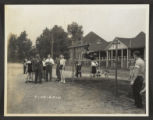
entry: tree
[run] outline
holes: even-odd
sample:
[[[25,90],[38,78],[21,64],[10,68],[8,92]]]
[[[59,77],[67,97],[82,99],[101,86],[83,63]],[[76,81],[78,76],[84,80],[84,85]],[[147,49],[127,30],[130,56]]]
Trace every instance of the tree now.
[[[21,33],[19,37],[15,36],[17,35],[11,34],[10,36],[8,42],[9,40],[8,49],[8,61],[12,62],[23,61],[23,59],[28,58],[26,57],[30,57],[30,52],[32,48],[32,44],[31,40],[27,38],[27,34],[26,31],[25,31],[21,32]]]
[[[68,39],[68,34],[66,33],[62,27],[55,25],[52,30],[52,32],[54,40],[54,46],[53,50],[57,52],[54,52],[54,58],[60,56],[58,55],[63,54],[65,57],[66,58],[68,59],[69,57],[69,52],[68,47],[69,47],[71,43],[69,42],[71,42],[69,38]]]
[[[17,49],[17,36],[15,34],[11,34],[8,41],[8,61],[15,61],[17,57],[18,52]]]
[[[32,48],[32,44],[31,40],[27,38],[27,34],[26,31],[22,31],[24,32],[21,32],[20,36],[17,38],[18,52],[18,58],[19,60],[23,60],[25,58],[30,57],[30,52]]]
[[[50,30],[47,28],[45,29],[44,29],[42,34],[37,38],[36,43],[36,47],[38,51],[38,53],[39,53],[41,57],[47,57],[47,54],[50,54],[51,44],[50,45],[51,38],[50,34],[51,34]]]
[[[42,34],[37,38],[36,43],[36,48],[38,49],[38,53],[39,52],[41,57],[47,57],[47,53],[48,54],[52,53],[52,45],[53,47],[53,52],[54,50],[53,57],[54,58],[55,58],[59,56],[61,54],[63,54],[67,59],[69,56],[68,49],[69,43],[70,45],[70,40],[68,38],[67,34],[62,27],[56,25],[51,29],[47,29],[49,28],[44,29]]]
[[[67,28],[68,33],[71,37],[73,41],[80,41],[82,39],[83,33],[82,26],[77,24],[76,22],[72,22],[72,24],[69,24]]]

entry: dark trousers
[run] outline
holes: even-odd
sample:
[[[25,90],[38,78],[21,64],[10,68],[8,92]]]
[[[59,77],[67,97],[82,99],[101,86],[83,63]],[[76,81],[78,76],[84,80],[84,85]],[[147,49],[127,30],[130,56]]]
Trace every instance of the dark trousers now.
[[[56,68],[56,74],[58,82],[59,81],[61,80],[61,76],[59,67]]]
[[[46,70],[46,81],[48,81],[48,76],[51,82],[52,79],[52,67],[50,70]]]
[[[76,73],[76,77],[80,77],[78,76],[82,77],[82,75],[81,71],[77,71]]]
[[[46,79],[46,70],[43,70],[43,76],[42,74],[43,79]]]
[[[23,69],[25,75],[26,73],[26,66],[23,67],[24,71]]]
[[[133,85],[133,94],[135,102],[135,105],[139,108],[143,107],[142,106],[142,97],[140,93],[141,89],[142,91],[143,81],[143,77],[141,76],[137,76],[137,77]]]
[[[39,82],[40,84],[42,81],[42,72],[38,70],[36,70],[35,73],[35,83]]]

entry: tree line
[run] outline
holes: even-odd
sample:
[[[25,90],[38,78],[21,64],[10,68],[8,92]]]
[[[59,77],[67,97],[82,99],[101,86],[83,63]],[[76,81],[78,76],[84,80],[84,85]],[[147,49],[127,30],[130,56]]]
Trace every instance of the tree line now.
[[[28,35],[26,31],[20,32],[22,33],[18,36],[14,34],[12,34],[9,36],[8,49],[8,61],[11,62],[20,62],[24,60],[25,58],[29,58],[34,56],[37,54],[39,54],[41,58],[45,57],[49,54],[53,55],[53,58],[55,58],[59,56],[61,54],[63,54],[67,60],[69,57],[69,52],[68,47],[72,45],[72,43],[76,41],[80,41],[82,39],[83,33],[82,26],[77,24],[76,22],[73,22],[67,26],[67,31],[63,31],[65,30],[60,26],[56,25],[51,29],[50,29],[46,27],[38,37],[36,38],[35,45],[32,45],[32,41],[28,38]]]

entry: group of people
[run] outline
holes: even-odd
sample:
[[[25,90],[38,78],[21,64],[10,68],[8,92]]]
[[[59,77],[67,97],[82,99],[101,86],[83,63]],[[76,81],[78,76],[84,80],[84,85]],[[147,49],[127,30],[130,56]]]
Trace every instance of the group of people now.
[[[42,83],[43,80],[47,82],[50,81],[52,81],[52,73],[54,64],[56,64],[56,73],[57,77],[56,81],[58,81],[64,83],[65,83],[65,80],[64,73],[66,60],[65,60],[63,55],[61,55],[54,61],[50,54],[48,55],[46,59],[45,58],[41,59],[38,53],[35,57],[27,59],[24,60],[24,74],[27,74],[26,83],[28,82],[41,83]]]
[[[98,62],[96,60],[92,60],[91,63],[91,77],[100,77],[100,67],[98,70]],[[75,75],[78,79],[78,77],[82,77],[82,73],[81,68],[82,70],[82,65],[81,61],[76,61],[75,68],[76,68],[75,73]]]
[[[145,62],[141,57],[141,55],[139,51],[135,51],[133,54],[133,58],[134,58],[132,62],[131,60],[131,64],[129,70],[130,68],[130,73],[129,77],[131,88],[132,86],[133,95],[135,102],[135,106],[139,108],[142,108],[143,106],[143,102],[142,97],[145,93],[146,89],[145,84]],[[92,60],[91,63],[91,71],[92,77],[99,77],[95,75],[100,75],[97,73],[101,73],[100,72],[98,68],[98,62],[96,60]],[[81,62],[77,62],[76,67],[76,77],[78,77],[80,75],[81,78]],[[106,70],[104,75],[105,75],[106,78],[106,75],[108,79],[108,74],[106,74],[110,72]]]
[[[27,79],[26,82],[27,82],[33,79],[33,73],[35,77],[34,83],[41,83],[43,79],[46,81],[51,81],[52,79],[52,71],[53,65],[56,63],[56,74],[57,78],[56,80],[60,82],[65,83],[65,78],[64,74],[65,68],[65,64],[66,60],[65,60],[63,55],[61,55],[57,58],[56,59],[55,63],[54,62],[53,57],[52,59],[50,53],[47,58],[46,60],[45,57],[42,61],[39,55],[38,56],[37,54],[35,58],[29,59],[24,61],[24,74],[28,73]],[[142,94],[146,93],[145,92],[145,64],[144,60],[140,57],[140,53],[139,51],[135,51],[133,54],[134,60],[131,65],[130,70],[130,75],[129,80],[131,81],[130,83],[132,87],[135,104],[138,108],[141,108],[143,106],[142,101]],[[97,72],[97,68],[98,64],[97,61],[93,60],[91,62],[91,72],[94,78]],[[77,61],[79,62],[76,62],[76,77],[82,77],[81,67],[82,67],[81,61]]]

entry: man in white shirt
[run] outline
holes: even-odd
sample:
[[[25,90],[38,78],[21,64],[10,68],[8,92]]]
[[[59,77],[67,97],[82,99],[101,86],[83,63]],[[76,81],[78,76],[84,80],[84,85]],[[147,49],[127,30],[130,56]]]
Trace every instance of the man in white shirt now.
[[[60,67],[59,65],[60,72],[61,78],[60,76],[61,80],[60,82],[65,83],[65,77],[64,73],[66,60],[65,60],[63,55],[60,55]]]
[[[48,81],[48,75],[51,82],[52,78],[52,67],[54,64],[54,60],[52,59],[50,54],[49,53],[48,57],[45,62],[46,62],[46,81]]]
[[[144,60],[140,57],[140,53],[139,51],[135,51],[133,54],[134,57],[136,61],[135,60],[134,73],[133,78],[131,80],[131,84],[133,88],[133,94],[135,102],[135,104],[138,108],[142,108],[143,107],[142,102],[142,98],[141,94],[143,90],[144,92],[145,86],[143,89],[143,82],[145,85],[145,79],[144,81],[145,77],[145,64]]]

